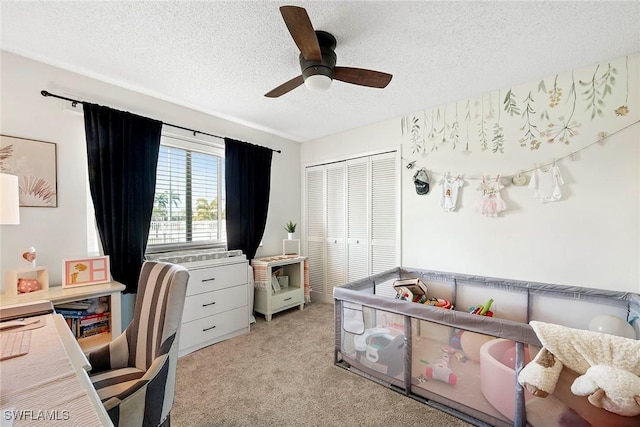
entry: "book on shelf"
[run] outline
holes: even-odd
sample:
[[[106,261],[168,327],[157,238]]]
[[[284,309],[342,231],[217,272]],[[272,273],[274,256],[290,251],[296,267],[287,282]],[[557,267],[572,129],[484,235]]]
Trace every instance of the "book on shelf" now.
[[[108,312],[104,312],[106,313],[100,313],[90,314],[80,318],[80,324],[83,325],[87,325],[95,323],[103,322],[104,321],[108,321],[110,317],[110,313]]]
[[[95,324],[88,327],[81,327],[77,338],[87,338],[87,337],[109,332],[109,327],[108,323],[106,324]]]
[[[88,300],[89,299],[75,302],[56,304],[54,308],[56,312],[64,317],[73,317],[82,318],[93,315],[98,315],[106,313],[107,311],[103,313],[96,313],[91,309],[91,305],[96,301]],[[107,308],[108,311],[108,305]]]
[[[55,312],[62,315],[63,317],[80,318],[87,316],[91,314],[85,309],[70,309],[60,308],[57,306],[55,306]]]
[[[109,331],[109,324],[108,320],[104,321],[87,325],[77,325],[76,334],[75,334],[77,338],[82,338],[90,336]]]
[[[86,300],[82,300],[64,303],[60,303],[55,305],[56,310],[60,309],[69,310],[84,310],[86,311],[91,305],[91,301],[88,299],[84,299]]]

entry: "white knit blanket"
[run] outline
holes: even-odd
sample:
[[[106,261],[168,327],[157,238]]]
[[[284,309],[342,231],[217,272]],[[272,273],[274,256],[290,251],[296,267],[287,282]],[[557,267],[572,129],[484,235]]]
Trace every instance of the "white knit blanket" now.
[[[640,377],[640,341],[592,331],[575,329],[563,326],[536,321],[531,321],[530,324],[541,342],[563,365],[579,374],[584,374],[590,366],[599,365],[606,365],[626,370]]]

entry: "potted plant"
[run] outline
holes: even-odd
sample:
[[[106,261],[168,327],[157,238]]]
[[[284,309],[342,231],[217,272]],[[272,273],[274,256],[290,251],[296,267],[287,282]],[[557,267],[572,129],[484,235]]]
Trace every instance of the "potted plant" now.
[[[288,233],[288,238],[289,240],[293,239],[297,224],[290,220],[286,224],[284,228]]]

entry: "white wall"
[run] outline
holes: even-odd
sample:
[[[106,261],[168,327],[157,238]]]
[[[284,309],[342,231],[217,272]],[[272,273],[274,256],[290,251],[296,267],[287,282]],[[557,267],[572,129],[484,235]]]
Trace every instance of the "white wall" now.
[[[638,77],[639,54],[629,56],[629,91],[625,93],[625,58],[617,59],[618,79],[612,95],[606,99],[607,118],[590,121],[582,106],[575,115],[585,122],[569,144],[543,142],[537,151],[520,147],[517,135],[522,132],[520,122],[505,127],[505,154],[482,152],[476,143],[466,155],[461,148],[452,151],[450,142],[431,151],[436,142],[429,139],[423,125],[432,122],[432,113],[448,111],[450,123],[455,104],[417,112],[423,127],[420,132],[427,144],[426,152],[414,153],[410,135],[402,131],[402,117],[305,143],[301,147],[302,166],[343,158],[363,152],[402,145],[403,165],[413,160],[431,172],[431,192],[423,197],[416,194],[412,177],[415,170],[402,169],[402,265],[410,267],[623,291],[640,292],[640,139]],[[517,173],[568,155],[576,151],[575,161],[568,158],[558,161],[565,183],[562,187],[563,197],[559,202],[543,204],[534,199],[531,189],[509,185],[510,179],[501,178],[507,187],[501,192],[508,209],[497,218],[486,217],[475,212],[474,205],[481,198],[477,188],[480,176]],[[448,170],[454,176],[460,174],[467,178],[459,199],[458,211],[446,213],[440,207],[441,189],[434,183]],[[610,137],[602,144],[588,145],[596,141],[598,130],[611,134],[627,125],[631,126]],[[613,109],[624,103],[626,95],[631,113],[623,117],[613,114]],[[491,93],[494,105],[501,105],[508,87],[499,93]],[[485,105],[491,96],[484,94],[471,99],[471,104]],[[558,108],[568,108],[569,89],[565,86],[562,102]],[[591,76],[596,65],[583,69],[581,75]],[[582,98],[582,88],[576,76],[577,95]],[[477,128],[470,127],[472,143],[477,136]],[[459,101],[461,122],[466,100]],[[526,87],[540,83],[515,87],[521,95]],[[543,103],[536,104],[538,114],[546,107]],[[545,79],[548,88],[554,82],[552,77]],[[489,124],[488,128],[490,141],[493,129]],[[597,74],[606,69],[606,62]]]
[[[36,247],[38,265],[49,267],[51,285],[60,284],[62,259],[87,255],[86,152],[83,118],[81,114],[63,110],[63,101],[40,96],[41,90],[89,101],[217,135],[226,136],[281,150],[281,154],[273,154],[270,206],[263,242],[264,246],[259,249],[257,256],[282,253],[282,239],[287,237],[283,226],[289,219],[299,223],[301,216],[299,154],[300,144],[292,141],[177,105],[9,53],[1,51],[1,108],[0,134],[57,143],[57,170],[58,208],[20,207],[21,225],[0,225],[0,270],[4,271],[21,266],[21,253],[30,246]],[[175,128],[167,128],[171,133],[178,133]]]

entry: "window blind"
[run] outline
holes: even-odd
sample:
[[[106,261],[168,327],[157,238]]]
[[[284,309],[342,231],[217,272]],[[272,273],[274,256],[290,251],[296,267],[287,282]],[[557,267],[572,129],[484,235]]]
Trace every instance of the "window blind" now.
[[[148,245],[148,252],[217,245],[224,245],[226,241],[224,178],[224,163],[221,149],[219,148],[163,136],[158,159],[155,196]]]

